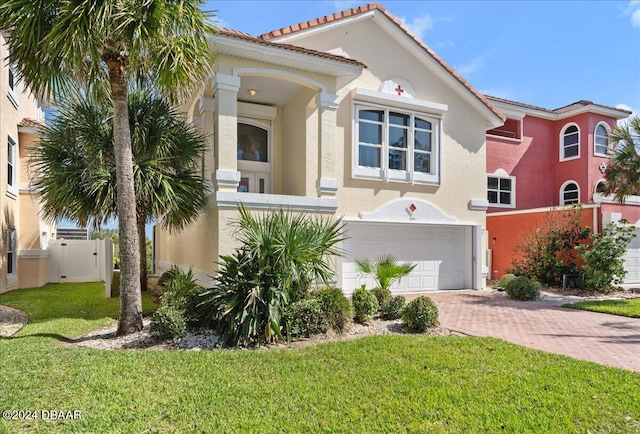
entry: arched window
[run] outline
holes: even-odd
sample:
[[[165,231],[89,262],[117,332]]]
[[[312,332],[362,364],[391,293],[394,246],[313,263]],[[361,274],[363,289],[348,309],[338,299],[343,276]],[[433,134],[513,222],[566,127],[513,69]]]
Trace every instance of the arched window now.
[[[603,179],[596,184],[595,191],[593,192],[602,194],[604,191],[604,190],[606,183]]]
[[[579,141],[580,143],[580,135],[579,130],[577,125],[573,124],[570,124],[564,128],[561,134],[561,160],[565,160],[570,159],[579,158],[580,154]]]
[[[577,125],[571,124],[566,126],[560,135],[560,142],[561,146],[560,153],[560,160],[568,160],[580,157],[580,131]]]
[[[574,181],[567,181],[562,185],[560,192],[560,201],[561,205],[566,205],[575,204],[579,203],[580,199],[579,192],[579,188],[578,184]]]
[[[604,123],[599,123],[596,127],[594,137],[594,151],[595,155],[608,156],[610,150],[609,141],[609,135],[608,130]]]

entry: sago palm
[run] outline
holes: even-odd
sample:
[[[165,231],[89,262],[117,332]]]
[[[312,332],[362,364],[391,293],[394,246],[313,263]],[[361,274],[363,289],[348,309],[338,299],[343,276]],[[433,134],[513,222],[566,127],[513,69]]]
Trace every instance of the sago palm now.
[[[58,113],[49,126],[40,129],[40,138],[32,150],[30,162],[32,184],[42,204],[45,217],[63,217],[84,225],[90,223],[100,225],[117,216],[117,197],[112,105],[108,102],[93,101],[92,96],[77,94],[59,104]],[[147,90],[138,90],[128,95],[128,110],[131,135],[136,203],[137,224],[140,242],[140,278],[142,288],[146,288],[146,247],[145,224],[151,219],[157,219],[162,226],[169,229],[180,229],[195,220],[205,205],[206,189],[199,165],[206,144],[203,132],[188,123],[162,98]]]
[[[605,175],[607,181],[603,193],[606,194],[613,194],[615,199],[622,203],[627,196],[640,194],[640,116],[633,116],[626,122],[617,126],[611,131],[610,138],[610,143],[614,146],[616,150],[606,170]]]
[[[0,4],[0,30],[8,34],[9,61],[16,65],[19,77],[35,94],[50,98],[59,98],[71,89],[79,87],[90,93],[106,98],[110,96],[113,102],[114,154],[118,195],[117,206],[120,234],[122,268],[121,273],[120,314],[117,334],[126,334],[142,329],[142,321],[138,240],[131,144],[127,107],[128,80],[148,79],[160,91],[173,98],[187,94],[202,83],[210,67],[209,35],[213,30],[206,13],[201,10],[202,0],[3,0]]]

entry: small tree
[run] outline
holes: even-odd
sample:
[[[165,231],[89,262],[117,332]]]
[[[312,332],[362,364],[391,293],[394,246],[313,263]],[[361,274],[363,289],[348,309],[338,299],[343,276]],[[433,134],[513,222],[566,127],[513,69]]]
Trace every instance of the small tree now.
[[[591,235],[594,243],[577,246],[577,250],[585,263],[582,269],[584,276],[584,281],[587,288],[607,292],[612,290],[623,281],[625,274],[623,257],[629,243],[635,236],[635,231],[633,227],[625,226],[626,220],[622,220],[617,223],[611,223],[604,228],[601,233]]]
[[[527,234],[519,245],[515,248],[514,252],[521,255],[521,259],[515,262],[506,272],[509,273],[528,276],[546,284],[555,284],[562,274],[570,274],[579,272],[578,264],[579,260],[576,249],[579,244],[587,242],[590,232],[590,228],[581,226],[579,219],[582,210],[579,206],[572,210],[561,213],[552,211],[547,214],[541,224],[532,232]]]

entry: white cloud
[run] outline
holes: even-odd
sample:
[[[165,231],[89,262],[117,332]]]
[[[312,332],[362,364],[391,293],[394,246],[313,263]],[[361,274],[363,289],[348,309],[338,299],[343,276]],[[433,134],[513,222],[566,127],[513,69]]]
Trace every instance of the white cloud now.
[[[217,27],[222,29],[225,28],[229,28],[229,26],[227,22],[223,19],[217,16],[214,19],[214,23],[216,26]]]
[[[455,43],[451,40],[449,40],[445,42],[438,42],[432,45],[437,49],[455,49],[456,47]]]
[[[483,54],[476,57],[471,60],[471,61],[456,68],[456,71],[463,76],[469,75],[483,68],[488,54]]]
[[[627,123],[629,118],[635,116],[640,116],[640,113],[639,113],[630,106],[626,104],[622,103],[621,104],[617,104],[615,107],[619,109],[628,110],[626,111],[630,111],[633,113],[627,119],[623,119],[618,121],[618,125],[623,125]]]
[[[434,19],[427,14],[414,18],[409,22],[403,17],[399,17],[399,19],[403,25],[418,37],[422,39],[426,31],[433,29],[434,23]]]
[[[361,2],[357,0],[334,0],[332,3],[334,8],[336,12],[352,8],[361,4]]]
[[[640,0],[630,0],[624,12],[624,16],[630,16],[632,25],[634,27],[640,27]]]

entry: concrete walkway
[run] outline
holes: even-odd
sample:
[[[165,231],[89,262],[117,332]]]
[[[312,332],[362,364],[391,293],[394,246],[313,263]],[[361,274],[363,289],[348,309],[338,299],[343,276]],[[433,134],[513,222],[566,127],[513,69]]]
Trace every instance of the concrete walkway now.
[[[550,300],[530,302],[523,302],[511,300],[502,293],[492,293],[484,291],[445,291],[428,294],[438,306],[441,325],[449,329],[473,336],[490,336],[528,347],[634,371],[640,373],[640,318],[633,318],[590,312],[559,307],[563,300]]]

